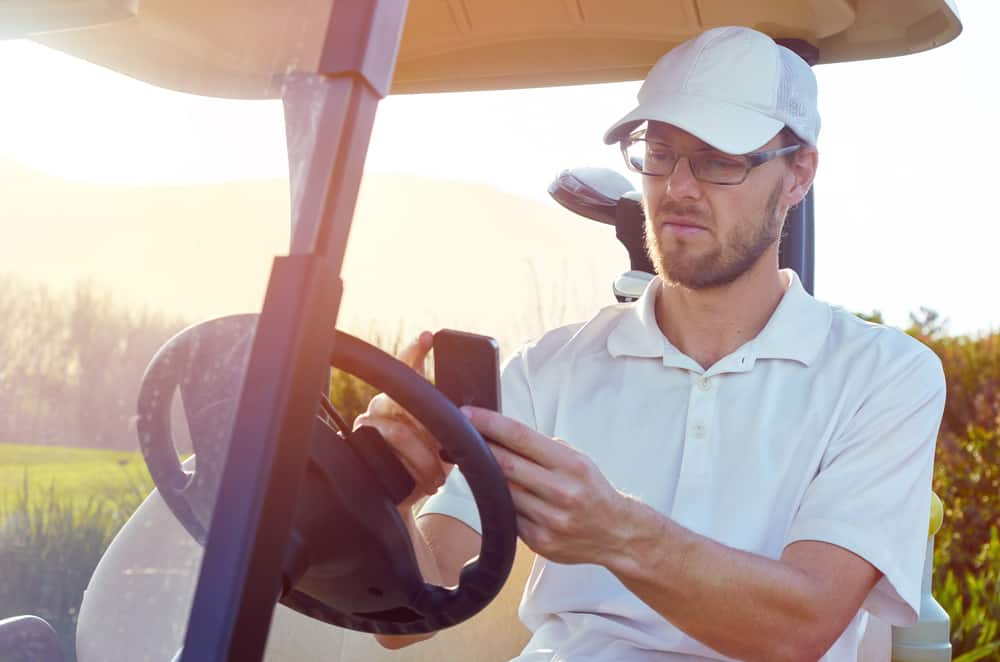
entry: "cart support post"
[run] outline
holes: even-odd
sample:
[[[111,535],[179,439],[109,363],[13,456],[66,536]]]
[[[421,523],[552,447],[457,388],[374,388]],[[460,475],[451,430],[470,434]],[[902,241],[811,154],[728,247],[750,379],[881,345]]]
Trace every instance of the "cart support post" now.
[[[805,198],[797,205],[790,209],[786,218],[783,235],[779,247],[779,267],[792,269],[797,273],[804,288],[810,295],[814,294],[815,253],[814,216],[814,189],[810,188]],[[785,38],[776,40],[776,43],[789,49],[798,55],[812,68],[819,62],[819,51],[816,45],[806,40]]]
[[[805,290],[814,295],[815,254],[814,213],[814,189],[811,188],[801,203],[791,208],[786,218],[783,233],[779,247],[779,265],[783,268],[791,268],[798,274]]]
[[[407,0],[337,0],[333,5],[318,73],[289,74],[284,94],[292,200],[293,233],[291,255],[275,259],[243,385],[180,659],[186,662],[209,660],[251,661],[263,658],[273,611],[281,589],[281,576],[300,479],[304,469],[311,426],[320,393],[324,391],[341,292],[340,273],[377,102],[388,93],[407,9]]]

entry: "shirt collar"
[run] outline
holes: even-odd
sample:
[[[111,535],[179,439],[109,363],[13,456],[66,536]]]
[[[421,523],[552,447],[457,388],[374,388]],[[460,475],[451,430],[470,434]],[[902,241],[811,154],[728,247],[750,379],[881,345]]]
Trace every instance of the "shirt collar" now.
[[[647,357],[662,357],[668,349],[678,353],[680,352],[671,345],[658,326],[656,318],[656,303],[661,284],[659,277],[650,280],[642,294],[629,308],[609,334],[607,342],[608,351],[614,357],[624,356]]]
[[[832,323],[833,314],[830,305],[817,300],[805,291],[797,274],[792,269],[783,269],[782,273],[790,277],[790,284],[767,324],[753,341],[751,351],[757,359],[788,359],[797,361],[807,366],[815,359],[826,340]]]
[[[826,339],[832,322],[832,309],[826,304],[818,301],[806,292],[795,272],[790,269],[782,269],[790,281],[789,286],[765,327],[756,337],[738,350],[747,356],[749,366],[757,359],[785,359],[797,361],[807,366],[815,359]],[[662,284],[659,278],[653,278],[641,296],[619,320],[608,336],[607,347],[611,356],[664,357],[666,363],[685,359],[691,361],[667,340],[657,324],[655,303]]]

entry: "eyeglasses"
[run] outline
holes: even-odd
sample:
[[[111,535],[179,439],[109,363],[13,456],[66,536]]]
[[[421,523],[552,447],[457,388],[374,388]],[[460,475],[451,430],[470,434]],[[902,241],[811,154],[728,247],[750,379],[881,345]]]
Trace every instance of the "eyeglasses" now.
[[[726,185],[737,185],[744,182],[752,169],[782,155],[789,154],[801,148],[802,144],[796,144],[773,150],[757,152],[740,155],[732,155],[712,149],[703,149],[684,154],[679,153],[666,143],[646,139],[643,132],[637,132],[622,140],[620,146],[628,168],[648,176],[671,176],[682,156],[687,158],[693,175],[697,180],[707,183]]]

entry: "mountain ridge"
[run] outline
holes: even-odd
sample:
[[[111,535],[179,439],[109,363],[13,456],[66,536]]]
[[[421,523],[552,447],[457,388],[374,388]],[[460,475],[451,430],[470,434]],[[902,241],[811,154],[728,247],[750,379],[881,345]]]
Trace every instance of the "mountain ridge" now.
[[[579,309],[577,316],[611,301],[610,282],[628,263],[610,228],[582,220],[560,208],[482,185],[400,173],[365,173],[342,271],[345,288],[340,320],[356,326],[399,322],[399,328],[433,323],[488,327],[518,314],[540,317],[544,301]],[[66,180],[0,158],[0,181],[5,191],[0,203],[6,238],[0,245],[0,269],[58,288],[69,288],[79,280],[91,280],[129,303],[195,319],[259,309],[273,258],[288,251],[290,212],[286,179],[162,185],[92,183]]]

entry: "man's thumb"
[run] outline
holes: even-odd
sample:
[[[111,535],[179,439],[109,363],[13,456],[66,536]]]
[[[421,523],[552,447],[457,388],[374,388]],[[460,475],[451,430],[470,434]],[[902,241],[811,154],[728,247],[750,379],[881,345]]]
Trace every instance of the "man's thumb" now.
[[[424,362],[433,345],[433,334],[425,330],[411,343],[402,350],[398,358],[416,371],[423,375],[424,373]]]

